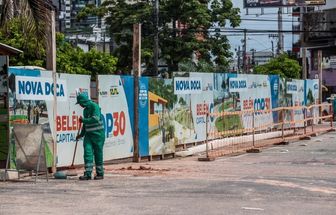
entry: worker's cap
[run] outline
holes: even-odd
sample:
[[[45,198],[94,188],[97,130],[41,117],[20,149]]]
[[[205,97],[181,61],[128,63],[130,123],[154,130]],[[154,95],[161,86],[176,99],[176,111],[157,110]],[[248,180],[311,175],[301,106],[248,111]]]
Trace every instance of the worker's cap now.
[[[76,99],[77,99],[76,105],[79,104],[83,104],[88,101],[89,101],[89,99],[86,93],[80,93],[78,94]]]

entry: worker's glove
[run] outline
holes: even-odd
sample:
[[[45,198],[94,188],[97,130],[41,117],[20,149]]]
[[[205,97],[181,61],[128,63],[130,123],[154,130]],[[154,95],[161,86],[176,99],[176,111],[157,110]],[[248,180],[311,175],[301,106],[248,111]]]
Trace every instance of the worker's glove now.
[[[81,137],[82,136],[78,135],[76,137],[76,141],[78,141]]]

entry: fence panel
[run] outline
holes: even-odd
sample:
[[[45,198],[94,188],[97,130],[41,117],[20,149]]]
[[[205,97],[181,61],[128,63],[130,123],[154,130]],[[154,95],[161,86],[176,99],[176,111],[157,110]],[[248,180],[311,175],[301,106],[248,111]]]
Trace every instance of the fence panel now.
[[[264,147],[276,144],[286,143],[292,140],[296,140],[322,132],[330,131],[333,127],[333,111],[331,104],[319,104],[321,105],[286,107],[275,108],[271,110],[248,110],[232,112],[218,112],[207,114],[207,123],[206,154],[207,158],[213,158],[236,153],[244,152],[248,150]],[[211,117],[220,117],[224,127],[223,131],[219,131],[210,126],[211,122]],[[297,117],[299,112],[302,113],[302,117]],[[237,123],[237,118],[241,120]],[[244,125],[239,127],[239,123]]]

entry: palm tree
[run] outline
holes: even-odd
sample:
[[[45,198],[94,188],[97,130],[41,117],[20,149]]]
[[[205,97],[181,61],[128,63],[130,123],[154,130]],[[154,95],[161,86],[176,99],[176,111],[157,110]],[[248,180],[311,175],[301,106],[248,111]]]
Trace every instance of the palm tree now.
[[[47,41],[48,36],[50,31],[49,28],[51,22],[51,18],[50,13],[52,9],[53,11],[53,6],[51,0],[2,0],[3,4],[1,11],[0,20],[0,27],[6,27],[6,23],[8,23],[11,19],[16,18],[21,18],[22,22],[23,31],[27,31],[36,33],[37,38],[43,39],[43,41]],[[46,42],[44,45],[48,44]]]

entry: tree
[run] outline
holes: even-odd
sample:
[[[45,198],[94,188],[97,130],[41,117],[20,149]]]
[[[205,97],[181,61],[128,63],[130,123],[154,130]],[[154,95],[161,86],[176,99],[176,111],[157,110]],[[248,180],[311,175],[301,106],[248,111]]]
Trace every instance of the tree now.
[[[116,70],[117,59],[109,54],[101,53],[93,49],[86,53],[82,49],[73,46],[65,40],[64,34],[58,33],[56,38],[57,54],[56,62],[57,64],[57,72],[71,73],[76,74],[88,74],[94,77],[98,74],[113,74]],[[38,46],[39,41],[34,33],[30,31],[26,32],[22,30],[26,22],[25,18],[14,18],[7,22],[6,28],[0,28],[0,41],[11,46],[19,49],[23,51],[23,53],[17,56],[11,57],[11,64],[17,66],[31,65],[45,67],[46,63],[46,54],[44,46]]]
[[[297,60],[292,59],[286,54],[282,54],[277,57],[272,59],[267,63],[263,65],[257,66],[254,69],[255,73],[260,74],[275,74],[279,75],[284,78],[300,79],[301,69],[301,67],[298,62]]]
[[[18,18],[25,17],[27,20],[25,27],[25,29],[33,32],[41,38],[45,39],[47,34],[45,27],[50,24],[51,21],[50,16],[50,12],[53,7],[51,0],[2,0],[2,6],[0,20],[0,25],[3,26],[9,21],[14,18]]]
[[[35,43],[36,49],[46,48],[47,43],[47,39],[50,34],[49,28],[51,24],[51,18],[50,13],[53,7],[51,0],[2,0],[2,6],[0,18],[0,27],[5,29],[9,26],[7,24],[13,19],[21,19],[24,23],[20,26],[22,31],[25,32],[22,36],[29,36],[21,39],[29,41],[31,35],[35,35],[35,38],[39,38]]]
[[[2,27],[0,30],[0,41],[6,44],[19,49],[23,51],[23,53],[17,56],[11,58],[11,64],[19,66],[28,65],[33,65],[43,67],[45,66],[45,60],[44,58],[46,54],[44,46],[40,45],[35,33],[31,31],[24,31],[23,29],[26,24],[27,20],[19,18],[9,20],[6,24],[6,27]]]
[[[209,67],[203,62],[205,62],[219,71],[227,67],[228,63],[228,59],[231,55],[229,49],[230,47],[226,36],[221,33],[221,29],[229,24],[233,28],[240,24],[239,8],[233,8],[231,0],[160,0],[159,33],[160,58],[165,60],[170,71],[179,71],[179,63],[190,60],[194,53],[201,62],[201,66]],[[106,22],[117,46],[115,53],[119,60],[118,66],[123,69],[130,71],[132,67],[131,56],[132,58],[132,27],[134,23],[142,23],[142,54],[144,54],[142,61],[146,63],[146,67],[151,69],[153,64],[152,58],[153,56],[153,37],[155,32],[152,1],[139,1],[133,4],[127,4],[125,0],[107,0],[102,4],[102,8],[105,8]],[[84,17],[90,14],[101,14],[104,9],[99,8],[99,12],[93,12],[92,8],[84,10],[80,17]],[[210,28],[212,33],[208,32]]]
[[[57,33],[57,71],[60,72],[70,73],[77,74],[88,74],[94,77],[99,74],[113,74],[116,70],[117,58],[105,53],[98,52],[97,50],[93,49],[85,53],[83,50],[77,47],[73,47],[68,41],[67,43],[63,34]]]
[[[167,100],[168,102],[166,105],[169,110],[171,110],[176,102],[177,102],[177,95],[174,94],[174,87],[172,82],[170,83],[164,83],[166,82],[162,79],[156,79],[154,78],[149,81],[149,91]]]

